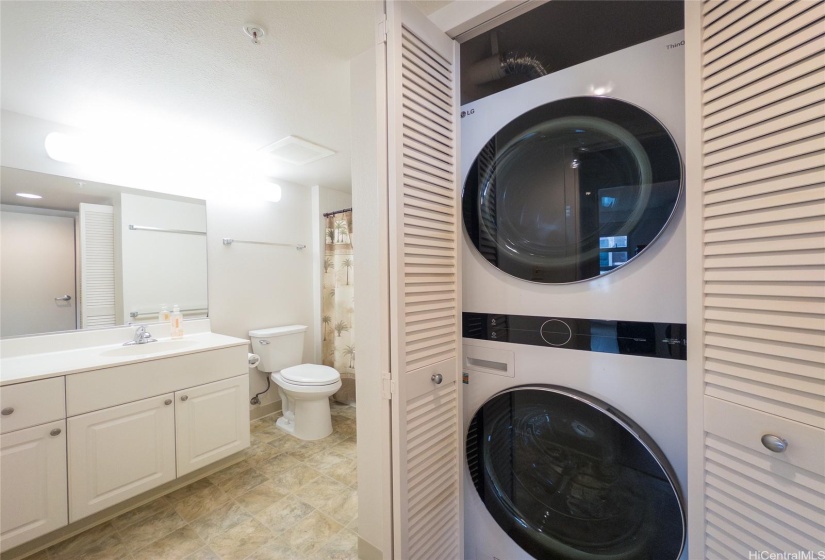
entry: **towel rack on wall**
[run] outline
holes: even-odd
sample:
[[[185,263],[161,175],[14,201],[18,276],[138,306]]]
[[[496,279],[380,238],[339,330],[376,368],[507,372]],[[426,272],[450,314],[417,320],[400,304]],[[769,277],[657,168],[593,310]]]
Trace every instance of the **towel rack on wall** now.
[[[280,243],[274,242],[248,241],[249,240],[239,240],[231,238],[223,238],[222,241],[224,245],[230,246],[234,243],[254,244],[261,245],[280,246],[293,247],[299,250],[305,249],[307,245],[301,244]]]
[[[134,319],[148,316],[157,317],[160,311],[153,311],[155,312],[147,311],[142,312],[136,311],[131,311],[129,314],[130,317]],[[206,316],[208,309],[204,307],[205,308],[199,308],[181,309],[180,312],[185,315],[200,314]]]
[[[189,230],[184,230],[161,228],[133,225],[135,224],[129,224],[129,229],[132,230],[150,231],[171,233],[193,235],[201,235],[205,236],[206,232],[197,231]]]

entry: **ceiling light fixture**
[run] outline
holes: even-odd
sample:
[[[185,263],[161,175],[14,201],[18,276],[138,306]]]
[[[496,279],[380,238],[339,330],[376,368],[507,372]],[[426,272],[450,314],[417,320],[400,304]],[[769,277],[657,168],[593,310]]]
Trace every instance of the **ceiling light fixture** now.
[[[258,150],[261,153],[266,154],[279,160],[293,165],[300,166],[334,155],[336,152],[319,145],[294,136],[289,136]]]
[[[39,199],[44,198],[41,196],[36,194],[26,193],[16,193],[16,196],[29,199]]]
[[[251,38],[253,44],[259,44],[261,39],[265,36],[266,33],[263,27],[257,24],[253,24],[249,23],[242,27],[243,31],[247,36]]]

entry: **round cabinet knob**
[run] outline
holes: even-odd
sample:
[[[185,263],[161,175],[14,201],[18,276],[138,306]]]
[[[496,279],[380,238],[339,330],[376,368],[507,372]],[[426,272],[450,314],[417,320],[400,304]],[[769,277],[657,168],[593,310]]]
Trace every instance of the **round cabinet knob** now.
[[[171,405],[173,401],[171,400],[173,399],[166,399],[164,402],[165,405]]]
[[[437,385],[442,383],[444,377],[440,374],[436,373],[431,376],[431,380]]]
[[[15,409],[12,407],[6,407],[8,408],[3,408],[0,412],[3,416],[7,416],[11,415],[14,411]]]
[[[55,428],[50,431],[50,435],[53,436],[57,436],[61,434],[62,430],[59,428]]]
[[[761,441],[765,448],[773,452],[778,453],[783,453],[787,449],[788,445],[788,441],[778,436],[770,434],[766,434],[762,436]]]
[[[186,395],[184,395],[180,397],[180,400],[183,401],[187,401],[189,397]]]

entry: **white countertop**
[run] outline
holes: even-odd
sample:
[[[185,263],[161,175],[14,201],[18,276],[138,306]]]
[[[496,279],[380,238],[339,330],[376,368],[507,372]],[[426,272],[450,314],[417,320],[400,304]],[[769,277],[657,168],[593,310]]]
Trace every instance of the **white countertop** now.
[[[168,338],[158,338],[158,343],[148,343],[140,348],[143,353],[132,355],[105,355],[121,348],[135,348],[109,344],[58,351],[27,354],[0,359],[0,386],[72,374],[92,370],[101,369],[223,348],[249,345],[247,340],[209,332],[202,332],[194,334],[188,334],[180,341],[186,343],[177,345]],[[154,347],[159,350],[153,353]]]

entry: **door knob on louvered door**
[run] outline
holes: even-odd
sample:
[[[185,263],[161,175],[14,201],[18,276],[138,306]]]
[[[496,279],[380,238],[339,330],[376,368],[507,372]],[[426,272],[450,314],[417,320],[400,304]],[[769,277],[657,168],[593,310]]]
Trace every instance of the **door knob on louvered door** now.
[[[762,435],[761,441],[765,448],[773,452],[778,453],[782,453],[787,449],[788,445],[788,441],[778,436],[769,434]]]
[[[442,383],[444,377],[440,374],[436,373],[431,376],[431,380],[437,385]]]

